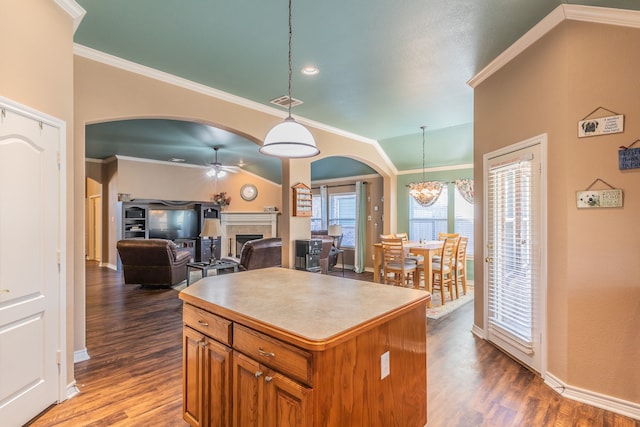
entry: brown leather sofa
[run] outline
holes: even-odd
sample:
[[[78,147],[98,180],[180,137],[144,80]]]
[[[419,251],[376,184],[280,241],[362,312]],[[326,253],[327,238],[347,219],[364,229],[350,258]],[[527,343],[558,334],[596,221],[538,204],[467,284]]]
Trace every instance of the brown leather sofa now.
[[[271,267],[282,265],[282,239],[278,237],[265,238],[247,241],[242,247],[239,260],[235,258],[223,258],[224,261],[231,261],[239,263],[238,270],[243,271]]]
[[[169,286],[178,284],[186,279],[186,265],[190,260],[191,254],[187,251],[177,250],[176,246],[171,240],[157,239],[125,239],[117,242],[117,248],[122,264],[125,284],[156,285],[162,285]]]

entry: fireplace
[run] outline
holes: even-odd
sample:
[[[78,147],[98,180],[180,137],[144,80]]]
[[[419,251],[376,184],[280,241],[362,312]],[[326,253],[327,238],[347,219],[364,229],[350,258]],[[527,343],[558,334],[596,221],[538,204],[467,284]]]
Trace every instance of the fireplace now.
[[[277,225],[280,212],[221,212],[221,253],[225,255],[231,253],[239,258],[241,249],[243,243],[238,244],[236,236],[257,236],[265,238],[274,237],[278,237],[278,229]]]
[[[231,255],[229,252],[229,256],[234,256],[239,258],[241,254],[241,250],[243,245],[248,241],[263,238],[263,234],[236,234],[235,239],[235,255]]]

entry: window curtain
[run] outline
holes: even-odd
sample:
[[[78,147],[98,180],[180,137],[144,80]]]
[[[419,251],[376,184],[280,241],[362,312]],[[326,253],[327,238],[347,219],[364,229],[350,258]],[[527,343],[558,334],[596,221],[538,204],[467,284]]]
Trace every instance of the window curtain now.
[[[357,273],[361,273],[365,271],[366,245],[366,190],[365,183],[358,181],[356,183],[356,236],[354,262],[354,271]]]
[[[474,181],[471,179],[462,179],[460,180],[455,180],[455,185],[460,194],[468,203],[473,204],[474,202]]]
[[[322,213],[321,218],[321,230],[328,230],[328,189],[327,185],[321,185],[320,188],[321,210]]]

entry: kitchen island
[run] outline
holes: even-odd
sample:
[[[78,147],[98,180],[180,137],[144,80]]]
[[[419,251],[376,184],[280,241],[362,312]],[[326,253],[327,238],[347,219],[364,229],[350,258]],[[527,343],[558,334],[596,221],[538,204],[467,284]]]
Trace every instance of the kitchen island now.
[[[184,302],[184,327],[183,342],[184,366],[183,409],[184,419],[192,425],[244,426],[376,426],[421,427],[426,425],[427,400],[426,391],[426,304],[431,298],[428,292],[281,268],[270,268],[204,278],[181,292],[180,297]]]

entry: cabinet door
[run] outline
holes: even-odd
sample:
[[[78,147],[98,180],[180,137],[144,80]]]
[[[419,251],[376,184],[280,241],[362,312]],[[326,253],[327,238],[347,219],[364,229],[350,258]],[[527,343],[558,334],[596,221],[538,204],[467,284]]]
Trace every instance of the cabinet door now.
[[[203,419],[204,411],[203,393],[204,365],[202,345],[205,339],[205,336],[188,327],[183,327],[183,418],[193,427],[205,426]]]
[[[183,366],[183,417],[192,427],[231,427],[231,349],[188,327],[184,327],[183,340],[184,361]]]
[[[206,343],[203,348],[204,354],[204,393],[203,397],[205,426],[218,427],[231,427],[231,349],[217,342],[207,338]]]
[[[259,363],[235,351],[233,357],[233,427],[263,427],[263,398],[264,382],[262,378],[264,373]]]
[[[265,372],[264,382],[265,398],[265,427],[304,427],[311,426],[312,404],[311,394],[312,390],[274,371]]]

